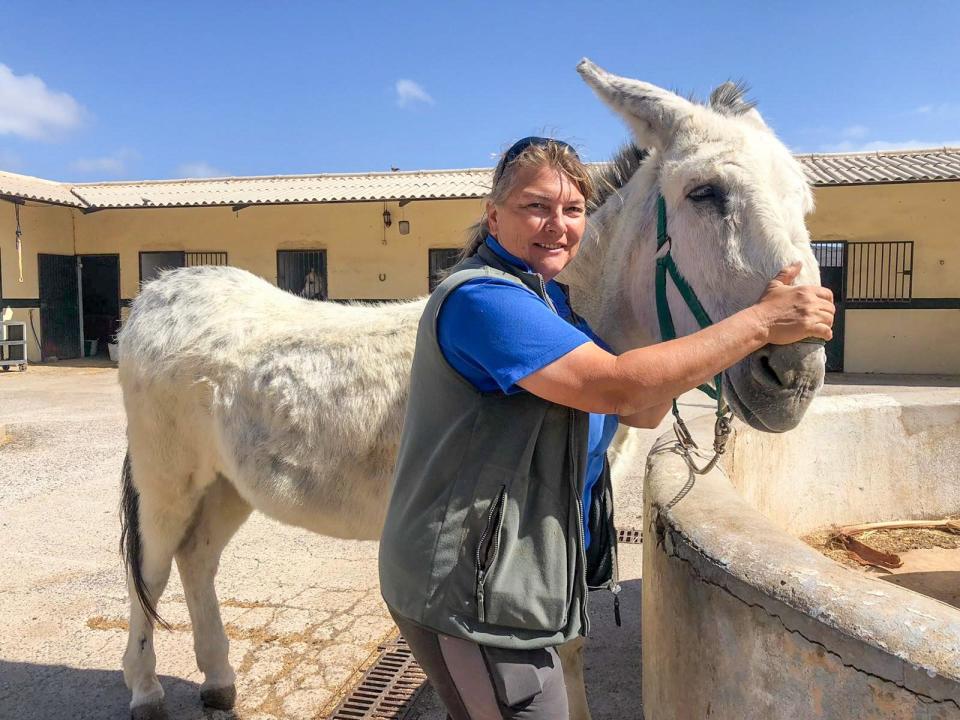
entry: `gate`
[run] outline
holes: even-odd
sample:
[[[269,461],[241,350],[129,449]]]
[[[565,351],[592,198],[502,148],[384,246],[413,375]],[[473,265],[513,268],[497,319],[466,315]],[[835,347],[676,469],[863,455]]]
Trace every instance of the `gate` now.
[[[826,343],[826,372],[843,372],[845,310],[846,292],[847,242],[813,242],[811,245],[820,267],[821,284],[833,292],[835,311],[832,340]]]
[[[78,271],[77,257],[70,255],[38,254],[40,314],[41,330],[41,360],[48,360],[76,358],[81,356],[81,326]]]
[[[321,300],[326,300],[328,296],[326,250],[277,250],[277,287],[302,297]]]

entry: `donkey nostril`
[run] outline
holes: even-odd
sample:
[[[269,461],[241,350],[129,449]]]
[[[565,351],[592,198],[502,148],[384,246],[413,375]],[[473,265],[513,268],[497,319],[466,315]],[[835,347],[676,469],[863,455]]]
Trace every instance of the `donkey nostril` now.
[[[770,357],[767,353],[759,354],[757,365],[759,367],[758,380],[764,383],[779,387],[784,385],[783,381],[771,362]]]

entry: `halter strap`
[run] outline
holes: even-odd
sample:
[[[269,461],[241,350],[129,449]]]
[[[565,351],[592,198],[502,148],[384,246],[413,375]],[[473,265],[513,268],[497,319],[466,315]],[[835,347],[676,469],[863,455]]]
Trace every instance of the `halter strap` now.
[[[681,275],[671,255],[672,242],[667,230],[667,222],[665,201],[662,195],[658,195],[657,204],[657,249],[658,253],[667,245],[667,251],[656,258],[656,280],[655,285],[657,313],[661,337],[663,341],[676,339],[677,335],[670,311],[666,288],[668,274],[702,330],[714,323],[711,319],[689,284]],[[707,384],[698,385],[698,389],[717,402],[717,413],[718,417],[724,414],[726,410],[722,395],[722,372],[715,375],[713,387]],[[674,414],[678,415],[675,399],[673,402]]]

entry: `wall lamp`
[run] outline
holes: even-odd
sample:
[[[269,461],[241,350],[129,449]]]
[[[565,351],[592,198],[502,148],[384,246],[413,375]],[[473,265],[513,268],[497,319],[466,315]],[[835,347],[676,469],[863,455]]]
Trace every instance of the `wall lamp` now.
[[[382,216],[383,218],[384,227],[389,228],[392,224],[392,216],[389,209],[384,209]]]

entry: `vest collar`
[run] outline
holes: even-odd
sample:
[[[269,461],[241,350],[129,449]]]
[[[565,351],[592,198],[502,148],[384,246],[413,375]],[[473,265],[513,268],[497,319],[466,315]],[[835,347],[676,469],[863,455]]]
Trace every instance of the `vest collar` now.
[[[488,236],[487,240],[479,246],[476,254],[485,264],[518,277],[525,285],[543,299],[554,312],[575,324],[581,320],[573,311],[569,301],[569,288],[564,284],[554,279],[547,283],[540,274],[535,272],[523,261],[505,250],[493,236]],[[564,307],[558,307],[556,303],[557,298],[553,297],[548,289],[548,284],[559,289],[562,297]]]
[[[485,242],[479,246],[476,254],[485,264],[517,277],[530,289],[552,306],[553,305],[546,290],[545,282],[540,274],[519,267],[500,255],[489,243]]]
[[[488,234],[485,240],[485,244],[499,256],[503,259],[526,272],[535,272],[525,261],[506,250],[493,235]]]

